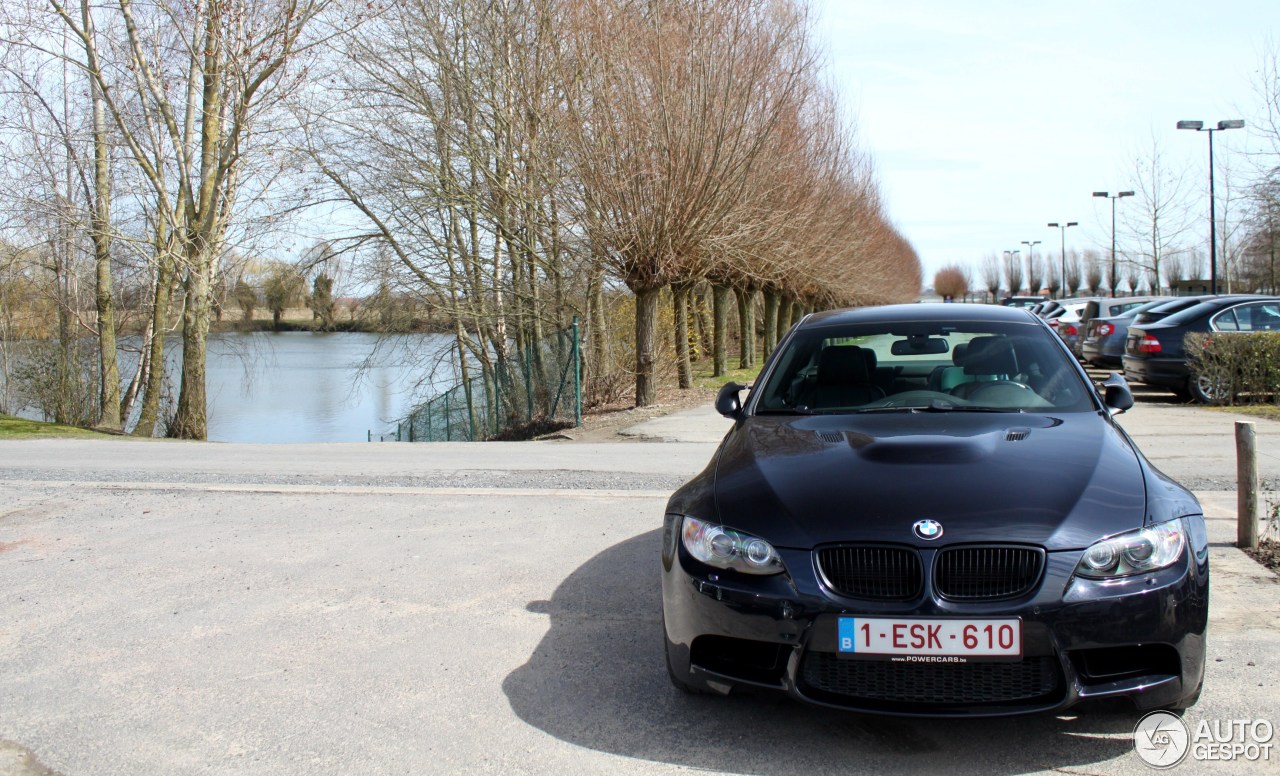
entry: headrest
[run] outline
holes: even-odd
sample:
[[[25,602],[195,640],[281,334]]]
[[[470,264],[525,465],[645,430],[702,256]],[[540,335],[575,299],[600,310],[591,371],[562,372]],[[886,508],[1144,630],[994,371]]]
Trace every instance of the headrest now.
[[[955,346],[952,355],[953,364],[957,366],[963,366],[967,353],[970,348],[969,343],[960,343]]]
[[[999,337],[981,337],[971,341],[969,350],[965,358],[964,371],[965,375],[1013,375],[1018,373],[1017,359],[1012,344],[1006,339]]]
[[[857,346],[829,346],[821,352],[818,368],[818,382],[824,384],[847,384],[866,383],[870,381],[865,349]]]

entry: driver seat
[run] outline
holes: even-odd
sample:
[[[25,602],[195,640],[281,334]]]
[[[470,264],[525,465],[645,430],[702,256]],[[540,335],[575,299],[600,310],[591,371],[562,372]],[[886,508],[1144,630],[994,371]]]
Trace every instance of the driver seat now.
[[[874,355],[859,346],[830,346],[822,350],[819,360],[816,383],[807,401],[802,402],[812,408],[829,408],[860,405],[886,397],[885,391],[872,384],[867,355]]]
[[[959,384],[951,391],[952,395],[968,400],[974,391],[994,381],[1014,381],[1018,375],[1017,357],[1011,342],[1001,337],[983,337],[972,341],[964,362],[964,374],[970,377],[971,381]]]

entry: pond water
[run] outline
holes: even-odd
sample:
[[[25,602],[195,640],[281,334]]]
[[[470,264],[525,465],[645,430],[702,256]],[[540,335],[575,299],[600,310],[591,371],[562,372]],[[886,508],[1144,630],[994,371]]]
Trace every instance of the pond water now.
[[[362,333],[220,333],[209,337],[207,356],[208,439],[223,442],[282,443],[365,441],[394,430],[396,421],[406,416],[413,407],[458,383],[450,335],[381,335]],[[181,359],[181,338],[174,336],[166,341],[167,370],[170,381],[167,415],[176,399]],[[136,369],[140,339],[128,336],[120,341],[122,381],[127,384]],[[13,407],[23,417],[47,421],[37,407]],[[90,351],[95,343],[85,342]]]
[[[208,434],[210,441],[277,443],[364,441],[388,430],[416,404],[453,385],[456,378],[448,353],[451,337],[439,335],[402,335],[391,337],[358,333],[283,332],[279,333],[232,333],[210,336],[208,356]]]

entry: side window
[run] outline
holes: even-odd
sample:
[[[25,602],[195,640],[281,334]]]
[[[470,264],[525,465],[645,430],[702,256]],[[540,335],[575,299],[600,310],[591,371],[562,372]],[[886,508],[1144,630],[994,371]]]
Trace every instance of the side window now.
[[[1255,330],[1280,330],[1280,303],[1272,302],[1265,302],[1254,305],[1255,309],[1252,321]]]
[[[1235,314],[1235,318],[1239,331],[1259,331],[1280,329],[1280,303],[1272,302],[1255,302],[1238,306],[1232,309]]]
[[[1216,331],[1240,331],[1241,329],[1237,321],[1234,311],[1230,309],[1217,315],[1211,322],[1212,328]]]

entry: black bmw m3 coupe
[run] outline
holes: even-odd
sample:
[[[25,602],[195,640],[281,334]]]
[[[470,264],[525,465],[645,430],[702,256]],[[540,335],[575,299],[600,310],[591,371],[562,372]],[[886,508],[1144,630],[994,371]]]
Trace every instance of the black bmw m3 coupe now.
[[[1112,418],[1134,404],[1128,387],[1118,375],[1096,388],[1050,328],[1025,310],[996,306],[941,304],[856,309],[811,315],[796,325],[768,360],[753,387],[726,385],[716,407],[735,421],[707,468],[673,495],[666,509],[662,553],[663,617],[669,675],[676,686],[689,691],[727,693],[737,686],[769,687],[815,704],[883,714],[961,716],[1055,712],[1100,699],[1128,699],[1136,709],[1183,710],[1196,702],[1203,684],[1209,579],[1207,540],[1201,508],[1192,494],[1152,466]]]

